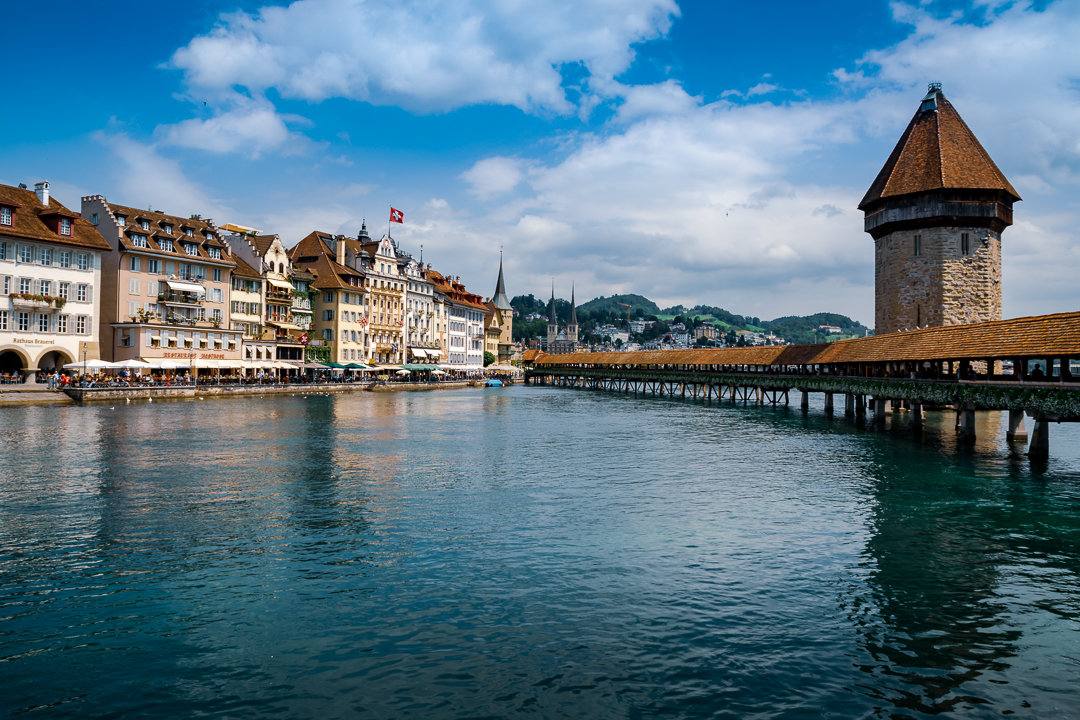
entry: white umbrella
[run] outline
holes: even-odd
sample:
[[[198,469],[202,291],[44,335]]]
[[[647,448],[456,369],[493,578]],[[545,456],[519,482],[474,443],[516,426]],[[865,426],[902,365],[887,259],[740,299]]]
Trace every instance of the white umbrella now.
[[[90,369],[101,369],[113,366],[109,362],[97,359],[92,359],[68,364],[63,366],[64,369],[79,369],[83,370]]]
[[[405,375],[410,374],[411,371],[403,369],[401,370],[396,371],[396,374],[401,375]]]
[[[128,360],[122,361],[110,364],[110,367],[119,369],[122,368],[143,369],[152,367],[149,362],[145,362],[135,359],[130,359]]]
[[[432,371],[433,376],[434,375],[442,375],[446,374],[444,371],[440,370],[436,370]]]

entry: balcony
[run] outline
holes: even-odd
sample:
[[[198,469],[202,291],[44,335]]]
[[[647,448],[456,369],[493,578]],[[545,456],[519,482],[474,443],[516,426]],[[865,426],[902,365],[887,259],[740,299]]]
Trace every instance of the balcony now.
[[[291,291],[283,290],[268,290],[266,293],[266,302],[269,303],[289,305],[293,304],[293,294]]]
[[[167,293],[159,293],[157,302],[172,306],[192,308],[202,307],[206,295],[192,292],[171,292]]]
[[[47,295],[37,295],[26,293],[11,293],[9,297],[14,308],[22,310],[27,310],[39,313],[49,313],[57,311],[66,304],[66,299]]]

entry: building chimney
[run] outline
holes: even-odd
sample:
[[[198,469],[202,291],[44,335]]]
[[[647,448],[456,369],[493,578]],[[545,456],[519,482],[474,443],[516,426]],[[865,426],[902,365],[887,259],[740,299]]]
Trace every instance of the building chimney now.
[[[49,207],[49,190],[50,186],[48,181],[43,181],[35,184],[35,193],[40,203],[44,206]]]
[[[345,240],[344,236],[338,236],[336,239],[336,260],[339,265],[344,266],[345,264]]]

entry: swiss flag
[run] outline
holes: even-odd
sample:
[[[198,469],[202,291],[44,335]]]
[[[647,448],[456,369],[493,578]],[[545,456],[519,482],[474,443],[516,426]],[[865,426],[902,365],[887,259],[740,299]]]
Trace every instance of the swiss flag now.
[[[392,207],[391,206],[390,213],[390,222],[403,223],[403,212]]]

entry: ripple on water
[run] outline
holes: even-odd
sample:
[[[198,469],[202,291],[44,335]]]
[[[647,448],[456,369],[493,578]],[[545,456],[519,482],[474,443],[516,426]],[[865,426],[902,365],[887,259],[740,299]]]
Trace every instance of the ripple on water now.
[[[6,712],[137,717],[192,715],[334,717],[363,713],[377,717],[897,717],[1026,715],[1075,716],[1080,631],[1077,593],[1080,459],[1072,426],[1055,426],[1050,463],[1034,467],[1004,442],[1000,418],[986,417],[975,449],[956,443],[948,417],[931,414],[921,434],[897,415],[885,429],[798,410],[518,387],[497,390],[321,396],[7,410],[0,417],[0,478],[0,655]]]

